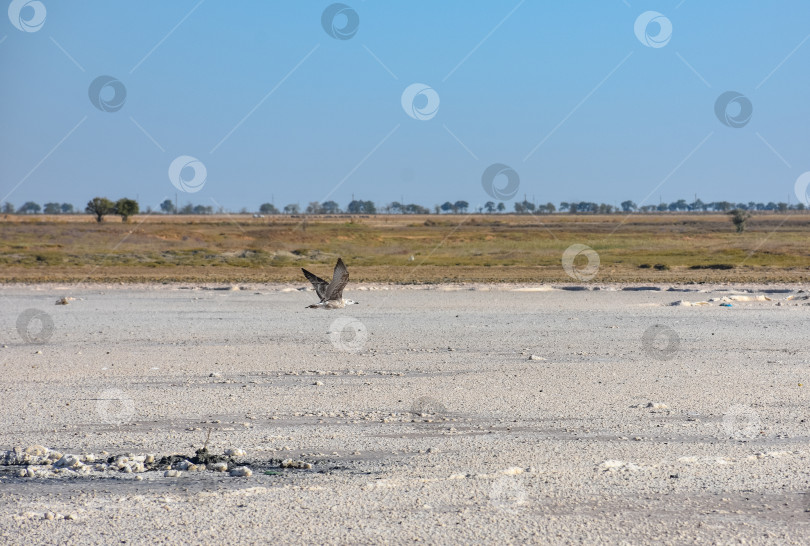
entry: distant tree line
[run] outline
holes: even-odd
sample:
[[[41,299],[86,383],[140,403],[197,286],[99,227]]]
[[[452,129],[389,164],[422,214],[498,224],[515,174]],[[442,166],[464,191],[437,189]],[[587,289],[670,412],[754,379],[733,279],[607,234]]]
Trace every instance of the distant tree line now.
[[[71,214],[76,212],[73,205],[69,203],[59,203],[53,202],[45,203],[44,208],[34,201],[25,202],[18,210],[12,203],[4,202],[0,210],[4,214],[37,214],[41,212],[45,214]]]
[[[196,214],[200,215],[205,214],[214,214],[214,210],[212,206],[196,205],[197,206],[188,203],[178,209],[173,201],[166,199],[160,204],[160,208],[163,213],[170,214],[183,214],[185,215]]]
[[[557,208],[553,203],[539,204],[525,200],[513,202],[513,212],[520,214],[551,214],[555,213],[588,214],[681,212],[695,212],[768,211],[775,212],[804,211],[808,208],[802,203],[797,204],[762,202],[737,203],[722,201],[705,203],[699,199],[690,203],[682,199],[673,202],[639,206],[631,200],[624,201],[618,206],[608,204],[583,201],[579,202],[561,202]],[[273,203],[262,203],[257,211],[264,215],[285,214],[289,215],[308,214],[432,214],[461,214],[470,212],[469,202],[462,200],[434,205],[432,210],[417,204],[390,203],[378,209],[374,202],[353,199],[344,210],[336,201],[311,202],[302,210],[299,204],[287,204],[280,211]],[[95,216],[100,223],[104,216],[110,214],[120,215],[124,221],[141,211],[137,202],[126,197],[113,202],[105,197],[96,197],[86,205],[84,212]],[[79,213],[72,204],[51,202],[41,205],[30,201],[17,208],[7,201],[0,208],[1,214],[72,214]],[[158,206],[163,214],[208,215],[216,213],[213,207],[188,203],[178,208],[173,200],[167,199]],[[471,212],[491,214],[506,213],[508,207],[502,202],[488,201]],[[251,211],[244,207],[239,213],[248,215]],[[217,213],[225,213],[224,208],[218,207]],[[149,206],[147,213],[153,212]]]

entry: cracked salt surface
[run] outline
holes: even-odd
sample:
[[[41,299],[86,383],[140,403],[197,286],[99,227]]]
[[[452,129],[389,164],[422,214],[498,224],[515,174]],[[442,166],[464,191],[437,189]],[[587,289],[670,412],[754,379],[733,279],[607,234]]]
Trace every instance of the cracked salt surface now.
[[[336,315],[316,317],[302,309],[312,294],[272,286],[195,293],[205,298],[191,302],[189,291],[166,287],[70,287],[71,305],[52,305],[56,295],[50,287],[5,286],[1,323],[12,336],[3,339],[0,397],[9,410],[0,429],[0,452],[19,446],[47,446],[52,476],[16,477],[21,466],[0,467],[0,504],[12,508],[0,513],[0,542],[108,542],[111,537],[136,542],[262,541],[269,536],[282,543],[381,542],[647,542],[652,535],[664,542],[804,543],[810,512],[810,395],[804,326],[810,318],[810,306],[803,306],[806,287],[696,286],[695,299],[766,295],[774,300],[735,301],[732,309],[671,307],[672,285],[656,290],[622,290],[606,284],[599,290],[511,290],[520,286],[451,290],[389,287],[367,291],[363,307],[346,315],[363,322],[370,335],[360,352],[340,352],[325,333]],[[16,314],[46,305],[55,330],[48,342],[27,344],[14,335]],[[674,329],[681,342],[669,360],[652,359],[641,345],[644,332],[655,323]],[[209,451],[223,457],[227,448],[244,450],[224,472],[218,462],[190,460],[212,428]],[[169,468],[146,470],[149,453],[157,460],[177,453]],[[230,476],[230,471],[248,466],[251,476]],[[119,402],[98,405],[114,390]],[[96,473],[94,464],[117,465]],[[72,455],[90,472],[83,476]]]

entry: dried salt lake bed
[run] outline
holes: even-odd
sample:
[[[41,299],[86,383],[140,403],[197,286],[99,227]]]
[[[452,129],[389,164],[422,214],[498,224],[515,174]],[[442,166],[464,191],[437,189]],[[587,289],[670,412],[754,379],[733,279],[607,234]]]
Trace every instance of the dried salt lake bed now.
[[[595,287],[467,286],[390,287],[350,285],[346,295],[362,304],[334,312],[303,309],[315,296],[294,286],[245,285],[233,290],[187,285],[113,286],[11,285],[0,288],[0,349],[2,417],[0,440],[0,543],[280,541],[286,543],[514,542],[711,542],[802,543],[810,533],[810,368],[807,341],[810,307],[806,286],[767,286]],[[211,461],[190,461],[205,442]]]

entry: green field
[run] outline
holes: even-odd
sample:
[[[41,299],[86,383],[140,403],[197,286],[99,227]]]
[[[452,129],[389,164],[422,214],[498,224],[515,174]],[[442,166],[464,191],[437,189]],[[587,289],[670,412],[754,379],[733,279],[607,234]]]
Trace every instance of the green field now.
[[[762,214],[752,216],[744,233],[737,233],[726,214],[544,215],[436,215],[418,216],[384,215],[363,217],[277,216],[256,219],[246,215],[191,216],[135,216],[126,223],[112,217],[99,224],[85,215],[35,216],[11,215],[0,218],[0,282],[90,281],[143,282],[264,282],[301,280],[300,266],[312,266],[327,274],[338,255],[350,266],[353,281],[412,283],[461,281],[502,282],[580,282],[566,274],[561,263],[563,251],[574,243],[588,245],[598,253],[601,266],[591,282],[798,282],[810,281],[810,213]]]

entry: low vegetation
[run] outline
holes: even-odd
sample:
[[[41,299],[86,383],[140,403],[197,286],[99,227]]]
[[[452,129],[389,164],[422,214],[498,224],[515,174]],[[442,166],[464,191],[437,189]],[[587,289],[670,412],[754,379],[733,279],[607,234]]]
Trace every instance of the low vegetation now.
[[[353,281],[376,281],[406,283],[469,281],[494,282],[579,282],[567,276],[561,265],[562,253],[572,244],[587,244],[599,254],[600,268],[591,282],[778,282],[805,282],[810,280],[810,253],[806,243],[810,234],[810,214],[753,213],[744,232],[736,233],[726,214],[576,215],[533,216],[521,215],[423,215],[286,216],[214,215],[206,216],[140,215],[126,223],[108,216],[102,223],[87,215],[40,216],[16,215],[0,217],[0,281],[187,281],[238,282],[301,281],[300,267],[319,263],[329,268],[340,255],[350,264]]]

